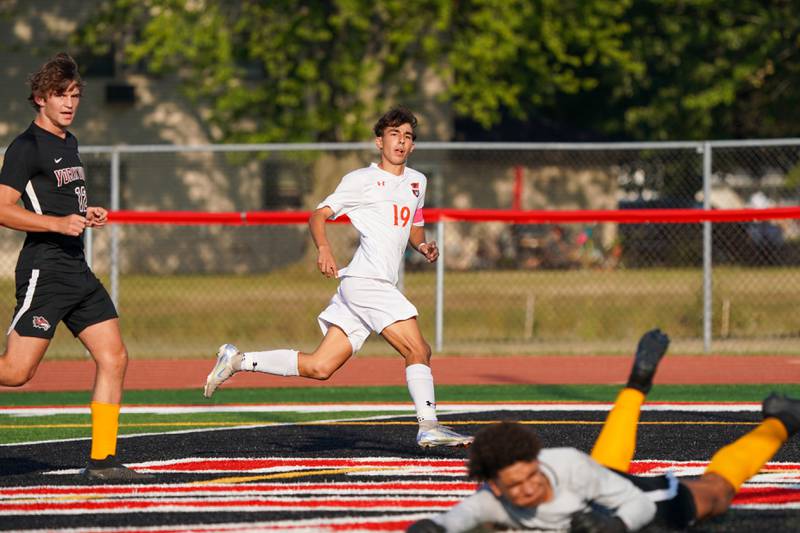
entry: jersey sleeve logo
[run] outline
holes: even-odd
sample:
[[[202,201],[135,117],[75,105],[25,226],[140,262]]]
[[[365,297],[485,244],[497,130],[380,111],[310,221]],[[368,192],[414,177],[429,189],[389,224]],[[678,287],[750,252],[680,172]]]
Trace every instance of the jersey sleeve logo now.
[[[419,182],[414,182],[410,183],[413,194],[416,196],[414,197],[419,197],[420,191],[419,186],[420,186]]]

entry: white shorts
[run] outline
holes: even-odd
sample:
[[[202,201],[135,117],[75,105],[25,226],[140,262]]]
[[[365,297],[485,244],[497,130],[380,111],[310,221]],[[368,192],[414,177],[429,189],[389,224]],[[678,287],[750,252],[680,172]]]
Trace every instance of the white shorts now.
[[[360,349],[372,331],[379,333],[388,326],[398,321],[418,316],[417,308],[390,282],[376,279],[352,277],[343,277],[336,293],[331,299],[328,306],[317,318],[323,334],[327,334],[329,327],[334,324],[345,332],[352,346],[354,354]]]

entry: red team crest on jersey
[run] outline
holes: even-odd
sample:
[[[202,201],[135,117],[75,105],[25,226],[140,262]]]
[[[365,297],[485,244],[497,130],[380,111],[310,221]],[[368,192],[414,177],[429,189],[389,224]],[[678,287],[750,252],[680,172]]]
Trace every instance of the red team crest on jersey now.
[[[420,192],[419,187],[419,182],[414,182],[410,184],[413,194],[417,197],[419,197]]]
[[[33,327],[47,331],[49,330],[51,326],[47,320],[47,319],[41,316],[33,316],[32,323]]]

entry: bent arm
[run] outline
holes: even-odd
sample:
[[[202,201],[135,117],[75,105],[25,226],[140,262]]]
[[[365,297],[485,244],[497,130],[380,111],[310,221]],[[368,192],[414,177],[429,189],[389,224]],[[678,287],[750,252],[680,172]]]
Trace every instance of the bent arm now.
[[[433,522],[441,526],[447,533],[472,531],[483,524],[488,523],[516,527],[520,526],[510,518],[500,502],[488,490],[482,489],[466,498],[446,512],[436,516],[432,517]]]
[[[409,236],[409,243],[412,247],[426,258],[429,263],[435,262],[439,256],[439,251],[435,242],[425,242],[425,234],[423,226],[412,226]]]
[[[333,211],[329,206],[324,206],[313,211],[309,219],[309,229],[317,250],[323,246],[330,248],[326,233],[325,226],[327,219],[333,215]]]
[[[656,512],[656,505],[648,497],[629,480],[595,462],[590,457],[583,455],[584,465],[575,465],[582,471],[581,475],[588,499],[609,509],[613,510],[614,514],[621,519],[630,531],[637,531],[644,527],[652,521]]]
[[[317,265],[321,273],[330,278],[334,278],[338,276],[338,271],[326,233],[325,227],[326,221],[334,213],[332,209],[326,205],[315,210],[311,215],[309,219],[309,229],[314,243],[318,250],[318,256]]]
[[[21,197],[21,193],[12,187],[5,185],[0,185],[0,224],[6,227],[17,230],[29,232],[53,232],[58,231],[58,217],[37,214],[20,207],[17,203]]]
[[[420,251],[422,253],[419,249],[420,245],[425,243],[425,235],[424,226],[412,226],[410,230],[409,239],[409,243],[414,250]]]
[[[13,188],[6,185],[0,185],[0,224],[11,229],[28,232],[55,232],[70,236],[81,236],[86,226],[86,219],[82,216],[74,214],[62,217],[37,214],[20,207],[17,203],[21,196],[20,192]]]

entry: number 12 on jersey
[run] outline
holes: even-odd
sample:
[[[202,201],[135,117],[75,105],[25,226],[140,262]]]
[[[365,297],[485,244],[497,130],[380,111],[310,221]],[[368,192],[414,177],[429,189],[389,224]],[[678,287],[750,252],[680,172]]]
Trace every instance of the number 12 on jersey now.
[[[410,210],[406,205],[401,208],[399,208],[397,204],[393,204],[394,224],[396,226],[400,226],[405,227],[410,220],[411,215]]]
[[[80,187],[75,187],[74,191],[78,199],[78,204],[79,212],[83,213],[87,212],[88,204],[88,199],[86,190],[85,186],[78,186]]]

